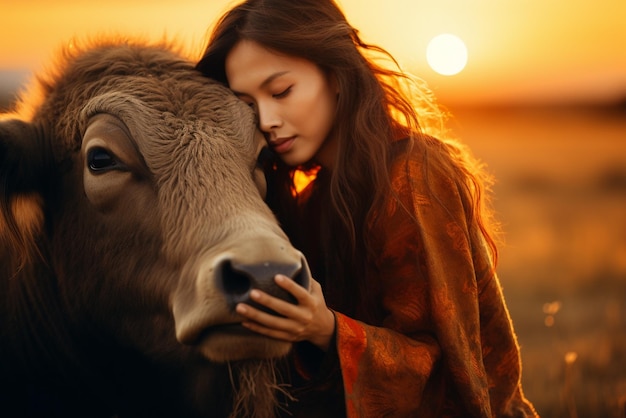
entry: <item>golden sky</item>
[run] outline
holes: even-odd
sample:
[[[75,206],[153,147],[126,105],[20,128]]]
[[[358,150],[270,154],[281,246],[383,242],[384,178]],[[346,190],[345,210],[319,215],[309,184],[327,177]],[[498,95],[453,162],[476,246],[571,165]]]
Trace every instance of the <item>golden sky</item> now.
[[[365,40],[383,46],[395,55],[404,67],[426,80],[444,104],[473,104],[509,102],[615,100],[626,96],[626,0],[339,0],[350,22],[360,30]],[[110,33],[120,33],[148,37],[177,37],[193,51],[200,51],[208,27],[234,0],[109,0],[105,2],[89,0],[0,0],[0,70],[36,70],[42,67],[60,46],[74,36],[81,38]],[[426,61],[426,49],[429,39],[441,33],[452,33],[463,39],[468,49],[468,64],[462,72],[453,76],[440,76],[430,69]]]

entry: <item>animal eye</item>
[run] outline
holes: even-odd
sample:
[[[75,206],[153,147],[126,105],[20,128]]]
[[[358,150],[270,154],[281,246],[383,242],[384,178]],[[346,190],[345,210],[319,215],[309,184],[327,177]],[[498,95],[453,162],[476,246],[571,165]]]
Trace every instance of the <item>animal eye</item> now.
[[[290,92],[292,87],[293,86],[289,86],[289,87],[282,91],[273,95],[274,98],[278,98],[278,99],[286,97]]]
[[[102,171],[112,169],[117,167],[118,163],[116,159],[106,150],[102,148],[96,147],[88,151],[87,162],[88,166],[91,171]]]

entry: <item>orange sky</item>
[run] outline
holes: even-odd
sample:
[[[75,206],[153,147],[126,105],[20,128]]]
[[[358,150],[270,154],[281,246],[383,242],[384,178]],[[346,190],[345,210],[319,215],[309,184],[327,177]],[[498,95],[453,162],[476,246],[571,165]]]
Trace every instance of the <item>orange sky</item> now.
[[[425,79],[444,104],[479,104],[496,102],[614,100],[626,96],[626,0],[434,0],[339,0],[352,24],[360,29],[365,40],[379,44],[392,52],[406,68]],[[0,31],[0,70],[15,69],[35,70],[41,67],[58,47],[73,36],[85,37],[103,33],[120,32],[152,37],[177,36],[194,51],[200,51],[208,25],[234,0],[110,0],[103,2],[88,0],[1,0]],[[425,56],[426,45],[433,36],[444,32],[454,33],[466,42],[469,52],[468,66],[460,74],[453,76],[439,76],[428,67]]]

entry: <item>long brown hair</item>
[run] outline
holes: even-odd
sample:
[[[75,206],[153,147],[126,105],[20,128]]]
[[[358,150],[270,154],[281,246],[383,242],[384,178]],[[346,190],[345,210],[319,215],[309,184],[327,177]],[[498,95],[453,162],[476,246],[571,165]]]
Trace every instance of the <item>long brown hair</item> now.
[[[389,167],[391,163],[393,143],[402,138],[407,138],[409,148],[425,138],[427,132],[443,139],[444,114],[438,107],[429,90],[416,79],[401,70],[393,57],[382,48],[363,42],[357,30],[350,25],[333,0],[248,0],[223,15],[214,28],[203,56],[196,67],[206,75],[228,84],[225,72],[226,57],[235,44],[242,39],[252,40],[274,51],[310,60],[336,79],[339,90],[336,120],[331,134],[338,138],[339,149],[332,173],[320,172],[311,198],[318,199],[319,223],[312,225],[318,236],[298,237],[307,228],[303,224],[316,222],[299,217],[292,198],[294,170],[311,167],[286,167],[280,160],[273,162],[268,193],[268,201],[296,245],[306,248],[312,239],[319,241],[309,254],[318,253],[319,262],[312,266],[316,278],[322,282],[332,280],[332,289],[325,288],[330,306],[338,305],[349,314],[370,291],[361,285],[366,269],[366,258],[371,253],[366,230],[368,219],[390,192]],[[489,181],[479,165],[457,142],[441,140],[445,155],[429,155],[428,164],[443,164],[458,183],[466,190],[471,206],[468,216],[469,224],[479,228],[490,247],[495,260],[496,250],[489,227],[490,221],[483,192]]]

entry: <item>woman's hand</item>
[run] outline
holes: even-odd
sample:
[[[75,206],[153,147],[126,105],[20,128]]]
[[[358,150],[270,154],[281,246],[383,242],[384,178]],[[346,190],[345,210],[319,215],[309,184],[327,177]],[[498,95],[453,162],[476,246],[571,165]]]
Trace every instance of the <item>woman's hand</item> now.
[[[304,288],[285,276],[278,274],[275,278],[277,285],[293,295],[298,301],[297,305],[288,302],[271,296],[256,289],[251,291],[250,297],[256,302],[276,312],[284,317],[269,314],[246,304],[239,303],[236,308],[237,313],[242,315],[245,319],[242,325],[255,332],[273,338],[291,342],[308,341],[327,352],[335,330],[335,321],[334,314],[326,305],[320,284],[312,279],[310,293]]]

